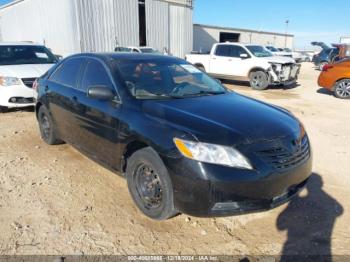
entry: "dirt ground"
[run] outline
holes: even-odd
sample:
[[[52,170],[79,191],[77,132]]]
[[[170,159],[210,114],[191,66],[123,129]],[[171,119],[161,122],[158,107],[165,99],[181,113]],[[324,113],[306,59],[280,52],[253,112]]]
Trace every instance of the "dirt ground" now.
[[[303,121],[311,139],[314,156],[313,176],[307,188],[289,203],[271,211],[234,217],[202,219],[181,215],[164,222],[155,222],[145,217],[137,210],[130,197],[124,179],[106,170],[85,157],[68,145],[48,146],[40,140],[36,121],[32,111],[13,111],[0,115],[0,255],[9,255],[48,254],[53,255],[68,254],[169,254],[244,255],[315,254],[350,255],[350,173],[349,169],[350,153],[350,102],[337,99],[319,88],[316,81],[319,72],[314,70],[311,64],[303,64],[298,87],[288,89],[274,88],[261,92],[251,90],[247,85],[227,84],[239,93],[285,107],[290,110]]]

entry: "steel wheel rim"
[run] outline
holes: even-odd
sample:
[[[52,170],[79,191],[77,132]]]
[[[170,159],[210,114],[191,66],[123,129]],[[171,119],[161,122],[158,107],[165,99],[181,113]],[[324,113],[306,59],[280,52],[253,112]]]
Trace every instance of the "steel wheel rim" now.
[[[252,80],[252,83],[254,87],[260,87],[262,82],[262,76],[260,75],[255,75]]]
[[[143,163],[138,166],[139,167],[135,170],[134,175],[136,188],[138,195],[142,202],[144,207],[147,209],[156,209],[160,207],[162,203],[163,195],[162,185],[159,176],[155,170],[148,164]]]
[[[49,138],[51,130],[50,122],[49,121],[47,116],[46,115],[42,115],[41,120],[41,125],[42,133],[44,137],[45,138]]]
[[[339,96],[343,98],[347,98],[350,97],[350,81],[343,81],[339,83],[336,87],[336,92],[338,95]]]

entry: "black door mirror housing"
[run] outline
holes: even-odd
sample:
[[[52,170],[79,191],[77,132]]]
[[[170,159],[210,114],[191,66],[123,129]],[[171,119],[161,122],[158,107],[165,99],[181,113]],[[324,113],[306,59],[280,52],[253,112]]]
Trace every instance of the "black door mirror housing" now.
[[[102,86],[92,86],[88,88],[88,92],[87,93],[88,97],[92,98],[93,99],[108,101],[106,100],[112,100],[115,98],[115,94],[113,92],[109,87],[100,85]]]

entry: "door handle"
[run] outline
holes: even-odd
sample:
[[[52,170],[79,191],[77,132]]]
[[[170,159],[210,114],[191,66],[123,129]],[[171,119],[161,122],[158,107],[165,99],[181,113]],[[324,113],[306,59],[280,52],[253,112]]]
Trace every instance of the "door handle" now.
[[[212,60],[216,60],[215,56],[214,58],[213,56]]]

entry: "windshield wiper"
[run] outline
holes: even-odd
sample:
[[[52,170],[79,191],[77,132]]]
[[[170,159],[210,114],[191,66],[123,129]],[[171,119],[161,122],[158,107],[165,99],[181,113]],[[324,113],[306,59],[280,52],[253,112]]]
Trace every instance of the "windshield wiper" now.
[[[178,96],[163,94],[149,94],[145,95],[140,95],[135,97],[138,99],[165,99],[163,98],[168,99],[179,99],[183,98],[182,96]]]
[[[187,97],[190,96],[194,96],[209,95],[217,95],[224,94],[227,92],[223,91],[200,91],[200,92],[188,94],[183,95]]]

